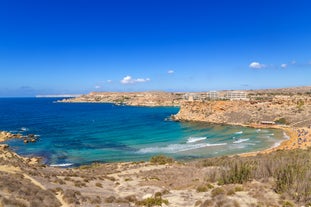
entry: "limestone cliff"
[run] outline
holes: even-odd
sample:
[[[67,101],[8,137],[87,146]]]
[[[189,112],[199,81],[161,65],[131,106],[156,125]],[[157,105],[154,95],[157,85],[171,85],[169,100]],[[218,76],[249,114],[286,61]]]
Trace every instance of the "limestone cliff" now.
[[[174,120],[195,121],[202,121],[214,123],[239,124],[250,124],[259,123],[262,121],[273,121],[285,124],[289,124],[297,126],[309,126],[311,123],[311,97],[307,96],[275,96],[272,100],[266,101],[194,101],[192,102],[186,101],[181,104],[180,112],[172,117]]]

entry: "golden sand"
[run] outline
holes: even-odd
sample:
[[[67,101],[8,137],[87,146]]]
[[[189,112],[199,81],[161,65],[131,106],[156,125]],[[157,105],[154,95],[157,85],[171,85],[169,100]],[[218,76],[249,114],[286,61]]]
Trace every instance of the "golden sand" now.
[[[260,128],[269,128],[280,129],[284,131],[289,138],[289,139],[284,141],[278,146],[267,149],[260,151],[245,153],[239,155],[242,156],[254,156],[258,154],[264,154],[273,152],[279,150],[285,150],[302,149],[306,149],[311,146],[311,129],[306,127],[301,127],[297,128],[288,126],[278,126],[276,125],[274,126],[256,125],[252,125],[249,127]]]

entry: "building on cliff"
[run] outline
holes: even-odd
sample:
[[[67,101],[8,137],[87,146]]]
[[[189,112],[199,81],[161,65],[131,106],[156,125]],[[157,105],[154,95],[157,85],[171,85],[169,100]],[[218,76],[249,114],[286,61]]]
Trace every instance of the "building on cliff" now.
[[[201,96],[200,98],[199,94],[193,93],[187,93],[183,95],[183,99],[189,101],[200,100]]]
[[[207,94],[207,96],[208,98],[213,100],[221,98],[220,97],[219,92],[215,91],[209,91]]]
[[[232,100],[248,100],[247,95],[245,92],[241,91],[228,91],[226,95],[226,98]]]

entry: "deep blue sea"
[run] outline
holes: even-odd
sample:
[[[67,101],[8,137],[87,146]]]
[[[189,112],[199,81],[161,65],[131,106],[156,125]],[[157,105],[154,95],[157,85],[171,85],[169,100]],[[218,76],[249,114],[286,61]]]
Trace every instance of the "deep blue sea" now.
[[[180,108],[172,107],[141,107],[119,106],[112,104],[74,103],[56,103],[57,98],[0,98],[0,130],[10,131],[14,133],[35,134],[39,136],[38,142],[25,144],[22,139],[13,139],[6,142],[18,154],[26,156],[39,156],[43,158],[45,164],[52,165],[76,166],[96,162],[134,161],[147,160],[154,155],[163,154],[182,160],[219,156],[259,150],[271,147],[279,143],[285,139],[285,135],[281,130],[257,129],[235,126],[229,126],[213,125],[205,123],[177,122],[169,121],[167,117],[178,112]]]

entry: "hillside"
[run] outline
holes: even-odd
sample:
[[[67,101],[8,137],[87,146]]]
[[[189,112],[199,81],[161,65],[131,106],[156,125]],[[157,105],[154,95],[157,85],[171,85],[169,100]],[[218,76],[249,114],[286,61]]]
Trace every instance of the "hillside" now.
[[[239,100],[233,101],[216,100],[214,101],[186,101],[182,103],[179,113],[173,116],[173,120],[186,121],[202,121],[214,123],[229,124],[248,124],[259,123],[263,121],[271,121],[278,122],[281,124],[300,126],[309,126],[311,123],[311,97],[306,95],[299,95],[291,96],[279,95],[272,98],[273,99],[268,99],[244,101]]]

